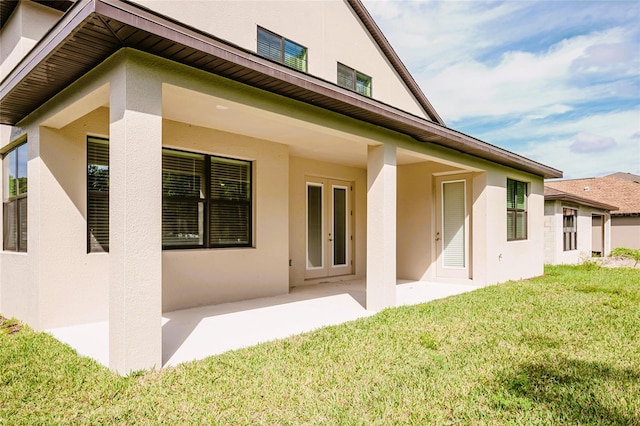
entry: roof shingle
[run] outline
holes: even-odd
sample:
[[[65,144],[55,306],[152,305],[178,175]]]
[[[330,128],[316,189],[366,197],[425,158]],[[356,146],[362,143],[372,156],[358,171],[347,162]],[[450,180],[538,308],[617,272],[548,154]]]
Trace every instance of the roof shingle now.
[[[618,177],[614,175],[616,174],[603,177],[579,179],[555,181],[546,182],[544,186],[575,195],[579,197],[586,198],[602,203],[618,206],[618,210],[612,210],[611,214],[615,215],[632,214],[640,214],[640,183],[635,181]]]

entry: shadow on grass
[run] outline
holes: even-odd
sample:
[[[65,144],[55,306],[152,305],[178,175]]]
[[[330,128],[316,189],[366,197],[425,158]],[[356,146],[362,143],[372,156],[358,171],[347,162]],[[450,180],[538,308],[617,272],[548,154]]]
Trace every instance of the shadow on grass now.
[[[555,417],[565,423],[583,424],[640,425],[640,414],[637,406],[633,407],[640,378],[640,372],[632,369],[620,369],[603,362],[592,362],[562,358],[553,358],[542,362],[521,364],[517,369],[511,371],[499,380],[497,392],[494,397],[494,402],[499,410],[526,410],[535,406],[551,411]]]

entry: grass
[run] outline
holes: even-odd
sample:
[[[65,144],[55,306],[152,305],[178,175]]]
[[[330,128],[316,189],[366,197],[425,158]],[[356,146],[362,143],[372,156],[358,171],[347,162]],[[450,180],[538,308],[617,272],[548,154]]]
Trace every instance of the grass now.
[[[640,269],[581,266],[547,267],[545,277],[495,286],[428,304],[386,310],[372,317],[158,371],[139,372],[123,379],[50,337],[0,318],[0,425],[75,424],[495,424],[640,425]]]

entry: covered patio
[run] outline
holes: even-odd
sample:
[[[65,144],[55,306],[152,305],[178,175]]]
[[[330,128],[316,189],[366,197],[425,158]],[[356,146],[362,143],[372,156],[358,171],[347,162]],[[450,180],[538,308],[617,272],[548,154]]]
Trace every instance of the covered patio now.
[[[163,367],[171,366],[242,348],[307,332],[323,327],[343,323],[376,314],[365,309],[366,287],[364,279],[317,284],[292,288],[288,294],[276,296],[167,312],[162,314],[162,359]],[[109,367],[109,326],[107,321],[46,330],[56,338],[77,350],[80,355],[90,357]],[[398,281],[396,288],[396,306],[419,304],[467,292],[478,288],[473,285],[416,281]]]

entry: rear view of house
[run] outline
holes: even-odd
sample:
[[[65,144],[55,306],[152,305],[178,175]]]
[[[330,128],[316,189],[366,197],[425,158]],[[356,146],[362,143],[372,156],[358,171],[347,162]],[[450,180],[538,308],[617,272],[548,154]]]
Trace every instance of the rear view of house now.
[[[554,191],[560,191],[571,196],[590,200],[598,204],[609,205],[611,218],[610,229],[610,245],[612,250],[619,247],[640,249],[640,176],[629,173],[618,172],[602,177],[554,181],[546,182],[545,187]],[[599,252],[599,233],[602,229],[600,215],[595,215],[593,219],[594,235],[594,251]],[[605,251],[605,255],[609,252]]]
[[[394,305],[397,279],[466,283],[475,287],[543,274],[544,178],[560,178],[562,172],[447,128],[359,0],[256,2],[249,8],[241,2],[190,2],[101,0],[2,2],[0,111],[3,165],[3,250],[0,254],[0,313],[22,319],[38,330],[108,320],[110,367],[121,372],[162,365],[162,312],[287,293],[290,287],[335,280],[366,278],[366,308],[374,311]]]
[[[544,194],[545,198],[545,264],[576,264],[584,261],[595,255],[605,257],[611,253],[611,210],[617,210],[617,207],[588,198],[579,196],[552,188],[549,184],[545,184]]]

